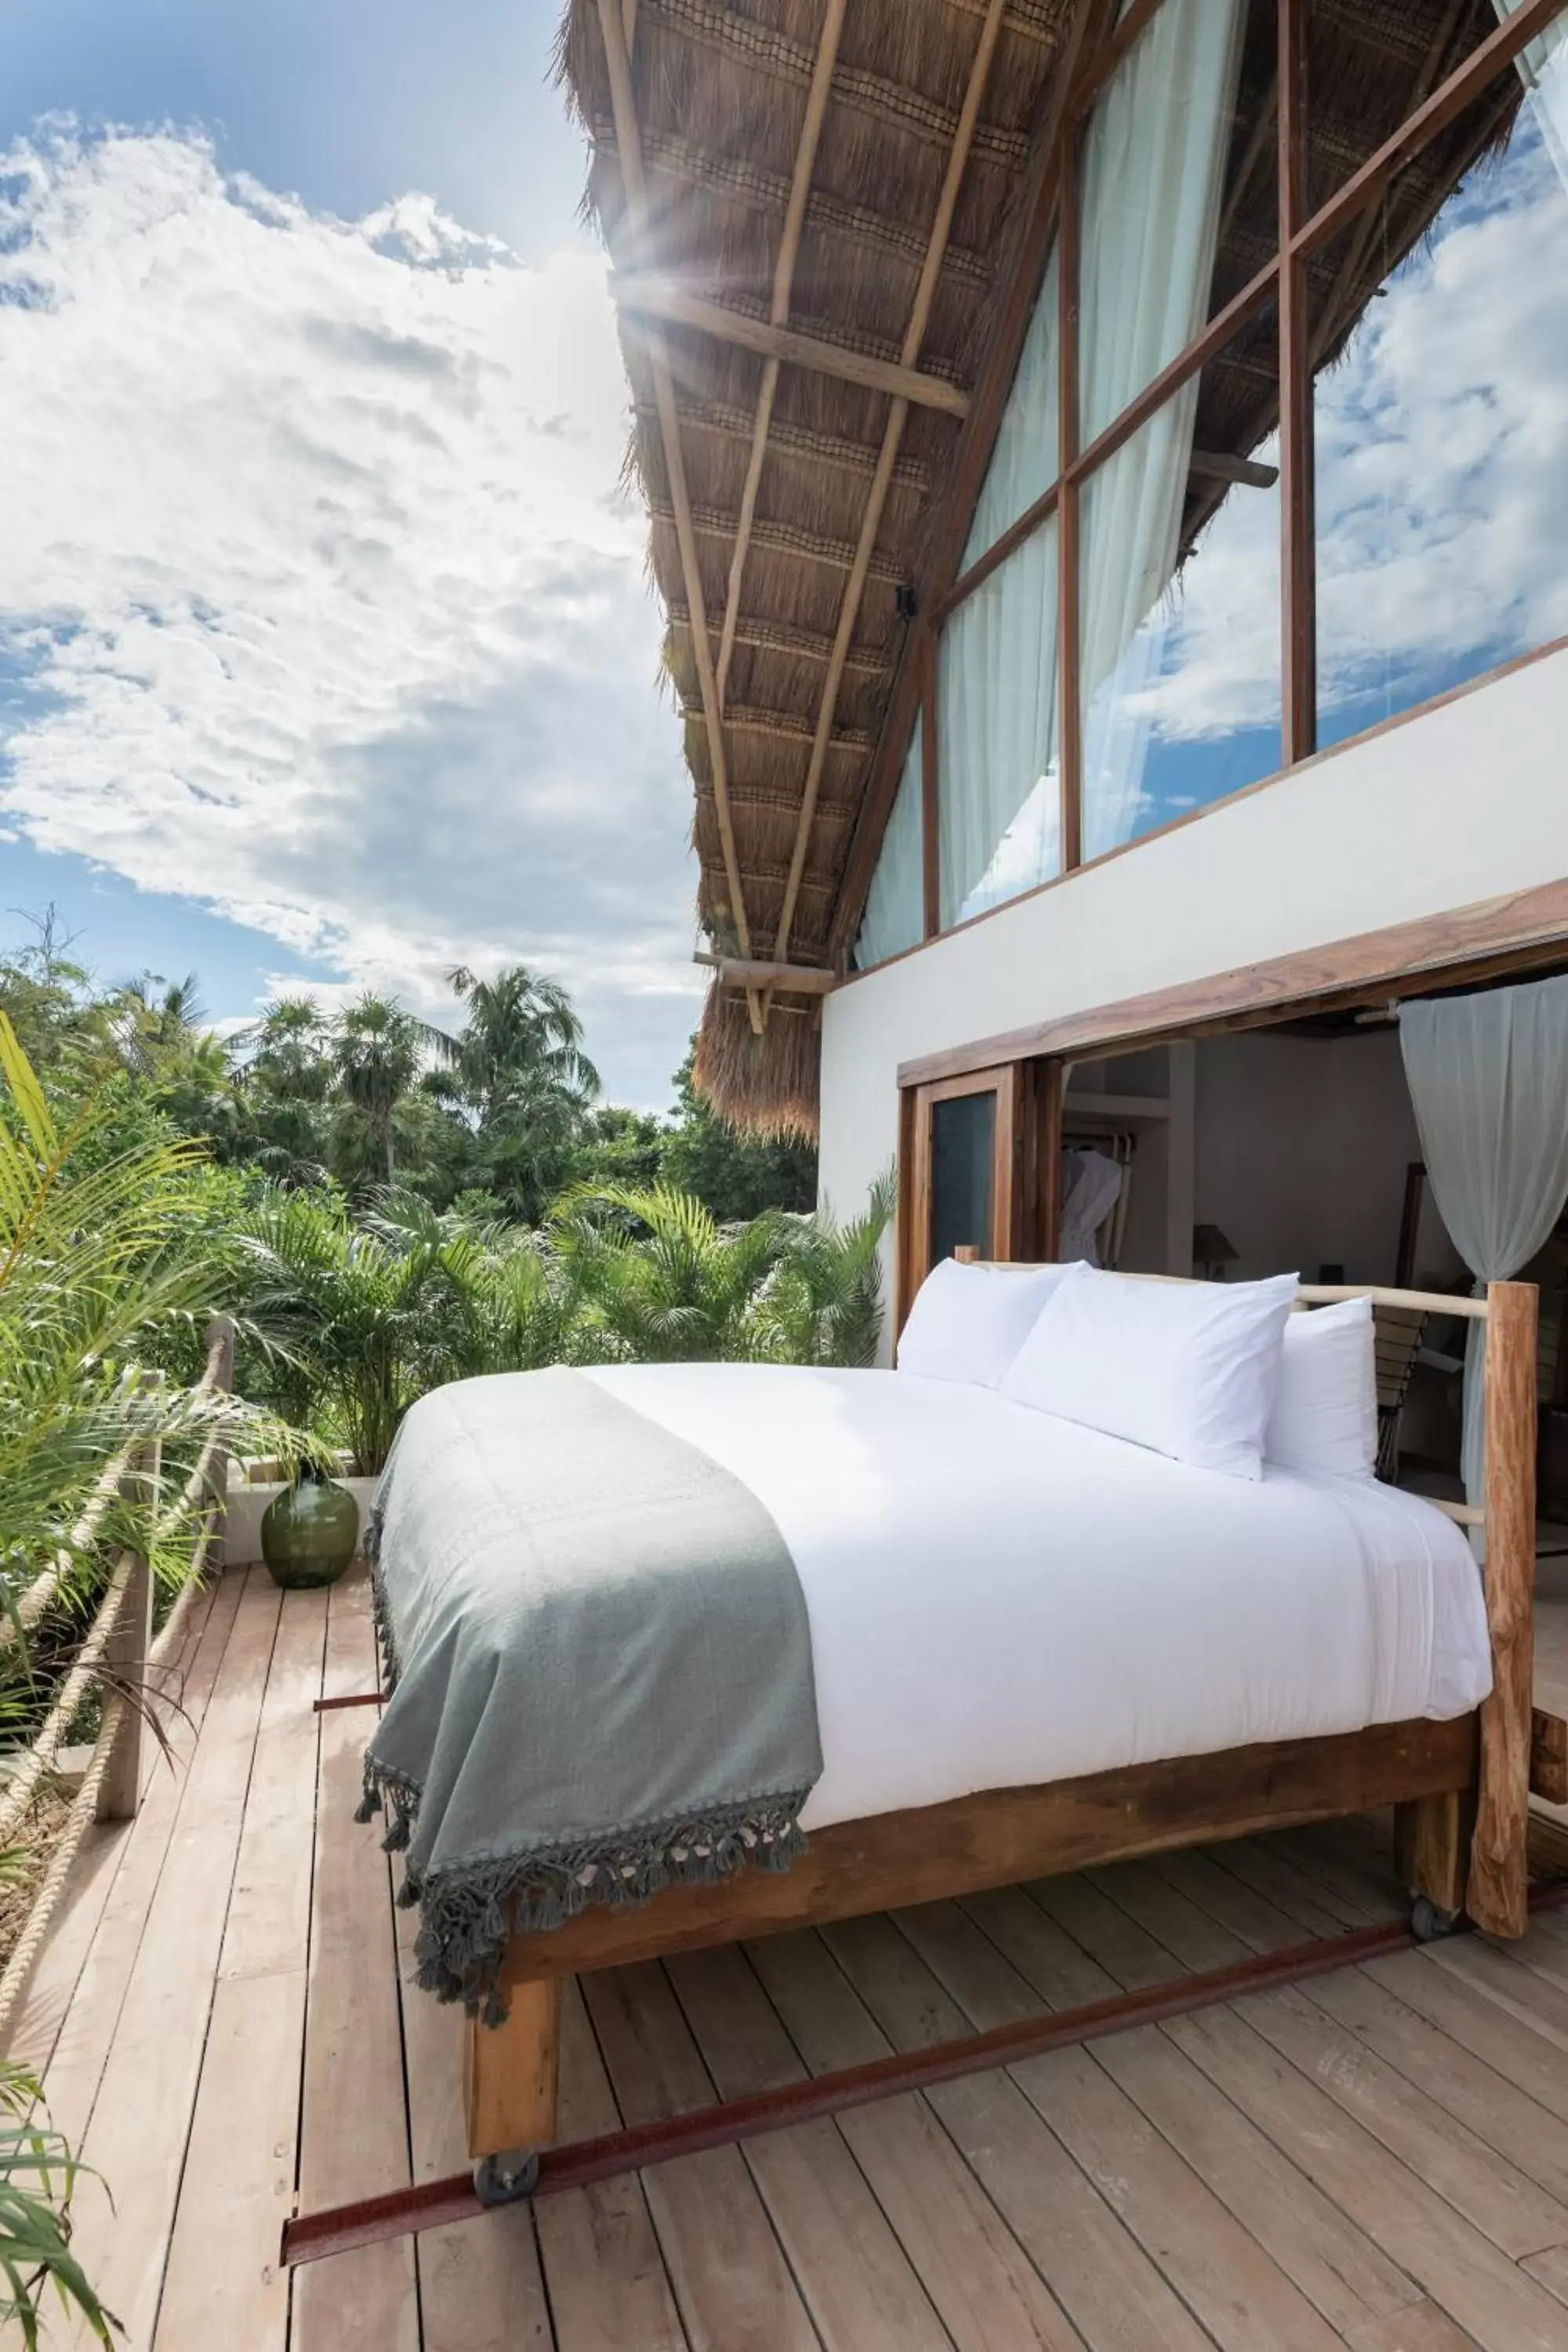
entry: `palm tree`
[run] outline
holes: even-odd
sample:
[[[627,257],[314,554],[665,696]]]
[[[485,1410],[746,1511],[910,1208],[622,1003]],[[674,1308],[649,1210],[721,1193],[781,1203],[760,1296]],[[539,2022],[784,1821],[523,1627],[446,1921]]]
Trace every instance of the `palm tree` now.
[[[424,1064],[432,1054],[452,1055],[454,1042],[443,1032],[408,1013],[395,998],[384,998],[368,992],[340,1014],[331,1033],[330,1054],[334,1087],[354,1118],[344,1128],[349,1134],[356,1123],[374,1141],[377,1160],[388,1186],[395,1181],[395,1138],[398,1109],[411,1093]]]
[[[537,1090],[543,1080],[585,1107],[600,1091],[599,1075],[584,1051],[583,1025],[563,986],[521,964],[500,971],[492,982],[480,981],[466,965],[453,968],[447,974],[448,982],[466,1006],[465,1021],[452,1057],[453,1075],[481,1118],[492,1114],[507,1097],[526,1089]]]

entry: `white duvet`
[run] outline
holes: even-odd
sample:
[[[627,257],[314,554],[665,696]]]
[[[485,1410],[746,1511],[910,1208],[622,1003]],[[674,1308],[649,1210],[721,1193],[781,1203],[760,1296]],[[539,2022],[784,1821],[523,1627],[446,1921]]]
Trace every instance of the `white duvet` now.
[[[806,1828],[1003,1788],[1261,1741],[1332,1734],[1417,1717],[1449,1717],[1475,1706],[1490,1689],[1489,1649],[1478,1569],[1458,1528],[1420,1498],[1370,1482],[1267,1469],[1260,1484],[1193,1468],[972,1387],[897,1374],[728,1365],[596,1369],[588,1377],[742,1478],[774,1517],[796,1565],[809,1615],[825,1770],[802,1816]]]

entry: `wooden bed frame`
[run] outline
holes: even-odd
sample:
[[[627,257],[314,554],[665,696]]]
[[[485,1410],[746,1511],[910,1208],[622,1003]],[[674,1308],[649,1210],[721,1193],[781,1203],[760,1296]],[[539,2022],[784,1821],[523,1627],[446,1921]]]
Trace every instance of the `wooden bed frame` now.
[[[1025,1788],[989,1791],[941,1805],[841,1823],[812,1834],[808,1853],[784,1874],[745,1870],[716,1887],[671,1887],[637,1908],[590,1908],[560,1928],[512,1937],[500,1979],[509,2015],[497,2028],[470,2021],[466,2042],[465,2100],[470,2155],[487,2160],[535,2151],[555,2139],[562,1982],[564,1977],[1157,1852],[1394,1806],[1399,1873],[1437,1926],[1466,1909],[1479,1928],[1504,1938],[1522,1936],[1527,1923],[1526,1839],[1531,1762],[1537,1289],[1529,1284],[1492,1283],[1484,1299],[1357,1286],[1301,1286],[1302,1305],[1352,1298],[1485,1320],[1487,1475],[1484,1508],[1440,1506],[1462,1524],[1486,1526],[1485,1595],[1494,1675],[1493,1693],[1477,1712],[1448,1722],[1415,1720],[1345,1735],[1254,1746]]]

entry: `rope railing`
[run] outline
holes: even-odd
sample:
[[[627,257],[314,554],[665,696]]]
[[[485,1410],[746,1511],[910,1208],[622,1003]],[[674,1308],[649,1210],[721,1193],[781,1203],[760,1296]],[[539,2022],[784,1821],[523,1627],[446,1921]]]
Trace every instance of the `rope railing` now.
[[[148,1549],[161,1545],[192,1510],[201,1509],[189,1571],[165,1624],[153,1638],[152,1569],[148,1554],[129,1549],[121,1553],[91,1624],[36,1738],[0,1792],[0,1848],[15,1838],[60,1757],[69,1731],[95,1684],[106,1685],[101,1719],[88,1767],[56,1839],[20,1935],[0,1974],[0,2049],[5,2043],[34,1960],[42,1947],[88,1830],[94,1823],[132,1818],[139,1804],[145,1714],[156,1682],[182,1650],[206,1570],[222,1562],[227,1465],[226,1432],[220,1427],[209,1436],[178,1496],[154,1518]],[[132,1445],[104,1470],[72,1536],[73,1551],[89,1545],[114,1498],[156,1475],[156,1450]],[[233,1382],[234,1327],[228,1318],[212,1323],[200,1391],[226,1391]],[[62,1589],[73,1553],[62,1553],[23,1595],[15,1612],[24,1632],[30,1631]],[[8,1618],[0,1631],[0,1649],[16,1637],[16,1624]]]

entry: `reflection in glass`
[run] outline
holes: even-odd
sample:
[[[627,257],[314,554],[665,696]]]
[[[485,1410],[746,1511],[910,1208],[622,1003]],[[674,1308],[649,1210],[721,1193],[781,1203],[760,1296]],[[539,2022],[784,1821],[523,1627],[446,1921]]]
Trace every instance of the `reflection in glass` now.
[[[913,947],[923,938],[923,852],[921,814],[922,725],[919,714],[870,885],[854,957],[857,969],[864,971]]]
[[[937,688],[941,915],[943,929],[1056,875],[1061,865],[1057,779],[1058,554],[1054,516],[1031,535],[951,616],[941,634]]]
[[[1247,14],[1246,0],[1165,0],[1113,74],[1090,119],[1082,151],[1079,331],[1080,445],[1091,441],[1189,342],[1208,316],[1226,164],[1231,147]]]
[[[1521,58],[1516,78],[1523,99],[1503,151],[1479,162],[1450,194],[1421,243],[1381,271],[1383,240],[1394,232],[1385,212],[1371,216],[1357,256],[1354,229],[1334,251],[1339,273],[1318,290],[1317,342],[1330,355],[1314,385],[1319,743],[1329,744],[1407,709],[1568,630],[1568,46],[1560,22]],[[1367,279],[1384,278],[1369,299]]]
[[[996,1094],[989,1091],[937,1100],[931,1107],[931,1263],[951,1256],[958,1246],[970,1245],[989,1255],[991,1245],[994,1145]]]
[[[1275,317],[1265,312],[1086,481],[1080,507],[1080,688],[1084,739],[1082,855],[1090,859],[1276,772],[1280,763],[1279,495],[1274,421],[1278,412]]]
[[[1059,467],[1058,333],[1058,257],[1054,247],[1036,302],[959,568],[965,572],[1053,483]]]

